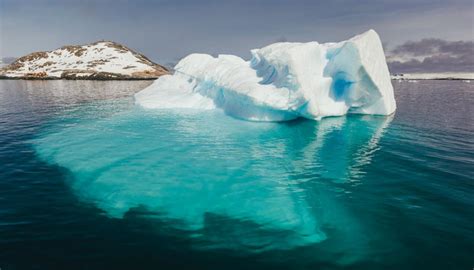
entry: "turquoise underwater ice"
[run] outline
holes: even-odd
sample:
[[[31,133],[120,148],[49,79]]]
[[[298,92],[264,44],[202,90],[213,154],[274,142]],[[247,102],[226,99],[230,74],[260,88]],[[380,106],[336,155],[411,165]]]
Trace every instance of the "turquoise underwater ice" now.
[[[54,119],[33,142],[38,155],[49,163],[61,166],[71,173],[70,188],[81,201],[94,204],[112,218],[122,218],[129,212],[139,208],[145,209],[176,228],[189,232],[194,238],[208,241],[207,247],[248,248],[255,250],[284,249],[321,242],[327,239],[326,227],[338,229],[344,234],[348,250],[353,245],[362,246],[359,239],[364,233],[357,219],[350,215],[331,193],[334,184],[357,182],[363,173],[363,167],[370,163],[385,129],[391,121],[391,117],[359,116],[327,118],[320,121],[300,120],[283,123],[258,123],[242,121],[230,117],[219,111],[204,111],[142,110],[138,106],[121,111],[107,112],[107,104],[81,107],[67,119]],[[215,218],[233,225],[209,232]]]

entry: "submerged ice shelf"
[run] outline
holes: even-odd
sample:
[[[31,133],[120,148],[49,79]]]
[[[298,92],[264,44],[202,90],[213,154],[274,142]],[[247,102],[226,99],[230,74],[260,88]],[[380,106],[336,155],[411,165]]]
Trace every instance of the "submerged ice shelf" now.
[[[283,121],[303,117],[311,119],[319,119],[326,116],[338,116],[348,114],[366,114],[389,115],[395,111],[396,107],[392,85],[380,38],[374,30],[370,30],[343,42],[321,44],[317,42],[299,43],[275,43],[261,49],[251,50],[252,58],[249,62],[232,55],[220,55],[216,58],[205,54],[192,54],[184,58],[176,65],[174,74],[162,76],[151,85],[135,95],[136,103],[146,108],[187,108],[208,109],[221,108],[228,114],[238,118],[256,121]]]
[[[32,141],[38,157],[70,171],[70,188],[81,201],[94,204],[110,217],[121,218],[136,214],[159,219],[167,226],[182,231],[183,237],[191,237],[198,249],[217,248],[256,251],[275,249],[287,249],[324,242],[355,257],[365,252],[369,245],[366,238],[368,231],[340,199],[341,183],[358,183],[364,173],[364,169],[372,160],[391,117],[359,116],[329,118],[318,122],[298,121],[288,124],[242,122],[225,116],[221,111],[188,112],[152,111],[137,108],[116,112],[116,103],[101,102],[78,108],[68,116],[55,119]],[[334,231],[342,237],[333,240]]]

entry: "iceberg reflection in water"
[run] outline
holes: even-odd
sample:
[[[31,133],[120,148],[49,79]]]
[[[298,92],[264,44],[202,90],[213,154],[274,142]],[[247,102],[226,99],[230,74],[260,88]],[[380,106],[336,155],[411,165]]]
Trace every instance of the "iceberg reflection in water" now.
[[[146,209],[146,215],[159,219],[170,226],[181,230],[194,239],[198,248],[235,248],[252,250],[287,249],[324,241],[329,238],[326,228],[340,232],[344,243],[337,247],[350,249],[350,242],[361,246],[361,225],[338,201],[335,195],[340,189],[357,183],[378,147],[378,143],[390,121],[391,117],[363,116],[350,116],[324,119],[320,121],[300,120],[284,123],[256,123],[236,120],[218,111],[193,112],[147,111],[138,108],[110,115],[104,112],[104,104],[95,107],[103,114],[103,118],[80,117],[82,112],[90,116],[92,106],[80,110],[70,119],[60,119],[52,122],[34,142],[36,150],[42,159],[67,169],[72,173],[71,188],[82,201],[93,203],[112,217],[119,218],[138,209]]]

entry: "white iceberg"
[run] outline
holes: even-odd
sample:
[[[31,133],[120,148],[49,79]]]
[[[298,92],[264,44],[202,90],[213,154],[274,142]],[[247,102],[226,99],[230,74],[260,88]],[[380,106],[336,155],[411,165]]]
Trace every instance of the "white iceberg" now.
[[[252,58],[249,62],[232,55],[220,55],[216,58],[205,54],[192,54],[184,58],[176,65],[174,74],[162,76],[151,85],[135,95],[136,103],[146,108],[189,108],[208,109],[221,108],[228,114],[238,118],[257,121],[283,121],[303,117],[311,119],[318,119],[328,116],[338,116],[352,113],[357,114],[366,114],[389,115],[395,111],[396,105],[388,68],[380,39],[375,30],[371,30],[342,42],[321,44],[317,42],[299,43],[284,42],[272,44],[261,49],[251,50]]]

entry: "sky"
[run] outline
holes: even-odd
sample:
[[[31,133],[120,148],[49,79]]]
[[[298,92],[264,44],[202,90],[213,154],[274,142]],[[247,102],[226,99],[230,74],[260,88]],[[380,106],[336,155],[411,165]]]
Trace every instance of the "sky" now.
[[[432,0],[349,0],[345,1],[277,0],[174,0],[79,0],[0,0],[0,57],[13,56],[18,57],[34,51],[52,50],[64,45],[83,44],[101,40],[111,40],[121,43],[142,53],[160,64],[170,64],[193,52],[216,54],[224,53],[237,55],[248,58],[250,49],[257,48],[279,41],[340,41],[370,29],[377,30],[383,42],[391,70],[396,72],[413,71],[474,71],[474,0],[456,0],[442,1]]]

